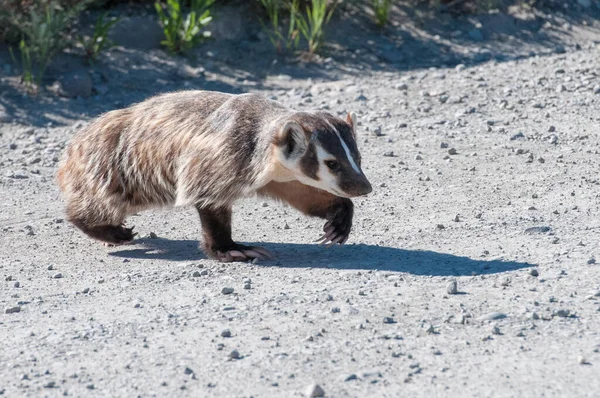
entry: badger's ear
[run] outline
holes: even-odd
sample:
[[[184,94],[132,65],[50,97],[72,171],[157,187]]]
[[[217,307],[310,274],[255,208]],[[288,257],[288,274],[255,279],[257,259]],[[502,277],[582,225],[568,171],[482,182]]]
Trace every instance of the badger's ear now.
[[[286,158],[291,158],[298,157],[306,151],[308,144],[307,134],[302,126],[297,121],[290,120],[285,123],[278,133],[277,138],[277,145]]]
[[[356,138],[356,125],[357,121],[356,114],[353,112],[348,112],[346,120],[349,125],[351,126],[354,137]]]

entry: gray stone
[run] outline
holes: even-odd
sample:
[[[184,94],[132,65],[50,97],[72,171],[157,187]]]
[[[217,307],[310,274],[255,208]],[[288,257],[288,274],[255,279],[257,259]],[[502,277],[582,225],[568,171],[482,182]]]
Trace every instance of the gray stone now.
[[[453,295],[458,293],[458,285],[457,280],[451,280],[447,286],[447,293]]]
[[[391,324],[395,323],[395,322],[394,318],[390,317],[384,317],[383,319],[383,323],[386,324]]]
[[[222,294],[227,295],[232,294],[234,292],[234,288],[228,287],[224,287],[222,290]]]
[[[58,82],[58,93],[63,96],[72,98],[79,97],[87,98],[92,95],[92,91],[93,85],[92,80],[88,72],[84,70],[79,70],[77,71],[69,72],[59,78]]]
[[[574,315],[570,310],[566,309],[559,309],[553,312],[553,316],[555,316],[563,318],[574,317]]]
[[[548,226],[535,226],[537,227],[532,227],[528,228],[523,232],[526,234],[540,234],[547,233],[551,231],[551,228]]]
[[[63,278],[63,277],[62,273],[57,273],[52,276],[54,279],[58,279]]]
[[[221,337],[228,338],[232,337],[231,336],[231,331],[228,329],[226,329],[221,332]]]
[[[324,397],[325,396],[325,392],[321,386],[315,383],[309,386],[306,390],[306,396],[310,398]]]
[[[481,321],[493,320],[497,320],[502,319],[507,317],[508,316],[504,313],[500,312],[490,312],[492,313],[485,314],[477,318]]]
[[[234,359],[240,359],[241,357],[240,353],[235,349],[231,351],[229,355],[229,358]]]
[[[21,307],[19,306],[12,306],[14,307],[9,307],[5,308],[5,314],[19,313],[21,311]]]

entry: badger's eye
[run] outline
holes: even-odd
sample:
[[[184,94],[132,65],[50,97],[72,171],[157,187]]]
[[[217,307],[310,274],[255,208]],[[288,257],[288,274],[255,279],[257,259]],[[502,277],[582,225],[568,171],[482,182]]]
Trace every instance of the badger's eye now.
[[[337,161],[333,160],[329,160],[325,161],[326,166],[330,169],[330,170],[335,171],[339,169],[339,164]]]

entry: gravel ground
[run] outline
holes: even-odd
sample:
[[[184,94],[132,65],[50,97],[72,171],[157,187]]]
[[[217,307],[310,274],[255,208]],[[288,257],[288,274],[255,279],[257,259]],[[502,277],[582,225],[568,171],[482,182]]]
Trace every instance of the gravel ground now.
[[[597,397],[600,393],[600,300],[599,235],[600,55],[598,46],[586,39],[578,46],[519,57],[440,68],[385,68],[354,73],[337,71],[326,77],[303,77],[303,71],[276,74],[249,80],[221,75],[219,84],[266,94],[296,109],[324,108],[339,114],[353,109],[358,115],[363,168],[375,188],[370,196],[356,200],[355,226],[348,245],[326,249],[312,243],[319,235],[323,222],[306,218],[284,205],[248,199],[234,209],[234,239],[263,244],[278,255],[276,261],[222,264],[204,258],[198,250],[199,222],[193,208],[146,212],[128,219],[141,235],[132,245],[110,249],[89,240],[65,221],[54,177],[58,158],[70,136],[100,109],[116,107],[115,98],[125,104],[147,93],[141,89],[134,94],[114,88],[104,97],[58,101],[49,96],[19,99],[21,112],[0,126],[0,339],[0,396],[234,396],[238,397],[351,396]],[[188,87],[189,76],[166,85]],[[17,97],[8,93],[3,103],[7,110]],[[86,111],[65,115],[68,108]]]

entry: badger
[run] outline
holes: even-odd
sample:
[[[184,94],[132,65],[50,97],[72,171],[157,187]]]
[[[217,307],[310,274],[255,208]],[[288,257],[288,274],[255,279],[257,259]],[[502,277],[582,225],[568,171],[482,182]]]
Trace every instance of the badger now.
[[[197,90],[162,94],[126,108],[105,113],[76,133],[64,152],[57,175],[57,181],[66,202],[66,218],[85,234],[108,245],[126,244],[134,239],[133,229],[124,226],[126,216],[151,208],[181,206],[194,206],[199,214],[202,231],[201,247],[208,257],[225,262],[275,257],[268,249],[237,244],[232,238],[232,206],[237,199],[253,196],[267,197],[285,202],[306,215],[326,220],[321,238],[316,241],[327,246],[346,243],[352,226],[353,204],[350,198],[368,194],[373,190],[361,167],[361,158],[356,141],[356,116],[350,112],[345,120],[323,111],[294,111],[277,102],[256,94],[233,94]]]

